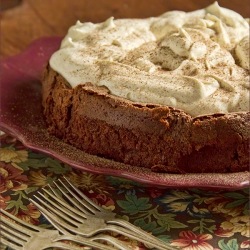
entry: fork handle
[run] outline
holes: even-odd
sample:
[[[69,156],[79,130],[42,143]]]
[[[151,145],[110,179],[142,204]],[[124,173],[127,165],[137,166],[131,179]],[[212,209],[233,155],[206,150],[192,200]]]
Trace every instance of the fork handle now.
[[[141,236],[138,234],[135,235],[131,230],[114,225],[107,225],[107,228],[106,226],[105,231],[109,230],[123,235],[131,239],[133,239],[140,242],[145,244],[151,247],[153,247],[159,250],[174,250],[175,248],[171,246],[168,246],[167,243],[166,243],[159,239],[149,234],[142,230],[143,231],[143,235]]]
[[[52,243],[49,247],[53,248],[56,248],[66,250],[82,250],[83,248],[78,246],[72,245],[66,243],[60,242],[56,242]],[[45,249],[49,248],[48,247],[48,246],[47,245]],[[101,248],[99,249],[101,250]]]
[[[166,243],[165,243],[161,240],[145,231],[139,227],[136,226],[129,222],[118,218],[114,218],[114,219],[107,221],[106,223],[110,225],[116,225],[129,230],[129,232],[133,232],[136,233],[137,238],[140,238],[140,241],[143,242],[148,241],[146,242],[151,242],[151,245],[155,244],[154,243],[158,245],[158,244],[162,245],[163,244],[165,245],[165,249],[169,249],[174,250],[174,247],[168,247]]]
[[[65,245],[65,244],[60,242],[62,240],[66,240],[70,241],[87,246],[94,247],[97,249],[104,250],[116,250],[116,249],[110,246],[105,245],[94,241],[92,240],[96,238],[86,238],[76,235],[71,235],[67,234],[69,235],[62,235],[59,237],[55,239],[55,244],[60,243]],[[76,248],[71,250],[80,250],[84,249],[81,247],[77,247],[76,245]],[[127,248],[123,250],[131,250]],[[70,244],[66,244],[68,247],[69,245]],[[97,237],[96,239],[98,239]]]
[[[118,247],[119,250],[132,250],[131,246],[130,248],[127,244],[125,244],[121,241],[111,236],[102,234],[99,234],[91,238],[91,240],[104,240],[111,243],[115,246]]]

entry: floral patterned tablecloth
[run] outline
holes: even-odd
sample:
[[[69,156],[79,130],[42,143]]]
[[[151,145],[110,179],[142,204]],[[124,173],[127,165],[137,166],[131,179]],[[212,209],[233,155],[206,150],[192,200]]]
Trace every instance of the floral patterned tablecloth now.
[[[52,182],[63,175],[67,177],[89,197],[102,206],[115,212],[118,217],[122,217],[176,247],[180,249],[191,250],[212,250],[218,249],[227,250],[250,249],[250,239],[249,189],[233,190],[220,190],[173,188],[161,188],[151,187],[126,179],[117,177],[94,174],[75,169],[44,154],[32,151],[26,148],[18,141],[8,135],[2,135],[0,153],[0,207],[26,221],[36,225],[49,227],[48,223],[34,205],[30,203],[28,197],[32,196],[36,191],[47,184]],[[115,237],[125,241],[136,249],[144,250],[148,248],[134,241],[130,241],[119,235]],[[0,249],[9,249],[5,246],[1,245]]]

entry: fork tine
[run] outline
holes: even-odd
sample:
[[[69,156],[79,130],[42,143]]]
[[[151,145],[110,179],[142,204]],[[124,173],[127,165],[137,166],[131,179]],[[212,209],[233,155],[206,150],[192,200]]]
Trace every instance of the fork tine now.
[[[50,192],[44,188],[43,190],[52,198],[63,205],[68,210],[73,212],[79,216],[85,218],[86,218],[85,214],[90,214],[89,211],[88,211],[83,208],[80,211],[79,206],[76,201],[65,192],[60,185],[59,185],[55,182],[53,183],[57,186],[57,190],[60,190],[61,194],[67,198],[67,202],[64,197],[58,195],[56,191],[50,186],[48,186],[52,192]],[[68,201],[77,207],[79,209],[77,209],[74,207],[69,205],[68,202]],[[73,194],[72,195],[73,197]]]
[[[10,247],[15,250],[23,250],[23,247],[21,247],[18,245],[17,245],[10,241],[6,239],[1,237],[0,239],[1,241],[0,242],[5,245]]]
[[[7,227],[12,230],[10,233],[15,234],[13,235],[20,237],[20,235],[23,239],[28,240],[32,232],[37,231],[37,229],[33,227],[34,226],[23,221],[11,214],[1,209],[1,214],[3,214],[6,216],[1,216],[1,222],[5,224],[5,226],[5,227],[7,231]],[[2,223],[0,226],[3,227],[4,227],[4,225]],[[32,229],[32,230],[30,229],[31,227]]]
[[[92,213],[95,213],[97,211],[101,211],[104,209],[100,207],[100,206],[95,203],[89,198],[85,195],[76,187],[64,176],[65,177],[63,177],[73,190],[76,190],[74,191],[78,193],[77,194],[83,199],[79,200],[78,200],[81,204],[88,208]],[[69,188],[60,180],[59,180],[64,186],[66,188],[69,190]]]
[[[79,198],[76,193],[71,190],[69,186],[66,186],[59,178],[58,182],[60,182],[63,187],[73,196],[71,198],[56,181],[54,183],[56,186],[67,199],[76,207],[81,211],[86,214],[90,215],[94,213],[95,209],[94,211],[93,208],[87,204],[83,204],[82,199]],[[87,210],[85,208],[86,206]],[[77,191],[76,189],[75,191]],[[74,200],[73,198],[74,196]],[[91,212],[93,213],[90,213]]]
[[[22,246],[26,241],[16,237],[13,237],[13,236],[12,232],[9,232],[9,230],[5,230],[5,228],[1,226],[1,237],[3,236],[6,238],[4,239],[10,240],[13,244],[15,243],[20,246]]]
[[[36,231],[37,231],[37,230],[36,226],[33,225],[22,220],[18,218],[12,214],[7,212],[1,208],[0,209],[0,214],[4,214],[7,217],[18,223],[22,226],[26,228],[28,229],[26,230]],[[1,218],[2,220],[2,215]],[[17,223],[16,225],[18,225]]]
[[[72,233],[78,234],[76,227],[71,226],[62,219],[58,215],[54,214],[51,213],[38,203],[32,199],[30,197],[30,199],[36,206],[40,211],[47,219],[53,226],[61,232],[65,234],[65,232],[74,232]],[[40,199],[39,200],[43,205],[47,204]],[[50,211],[57,211],[54,209]],[[33,196],[37,198],[39,197]]]
[[[41,193],[39,193],[43,198],[42,200],[39,196],[34,196],[38,201],[48,209],[72,225],[75,225],[75,221],[71,219],[70,218],[70,217],[75,219],[75,220],[79,219],[74,217],[76,215],[71,212],[66,210],[59,206],[55,203],[46,197]],[[43,200],[44,199],[50,203],[51,205],[50,205]],[[82,220],[78,221],[81,222],[82,222]],[[51,206],[52,204],[54,206]]]
[[[59,226],[59,223],[54,223],[52,219],[47,215],[46,210],[35,201],[33,199],[29,198],[29,199],[40,211],[49,222],[59,231],[63,234],[67,234],[69,232],[63,228],[65,227],[63,227]],[[56,215],[55,217],[57,218]],[[58,220],[59,222],[59,217]]]
[[[67,209],[67,215],[70,212],[74,213],[71,215],[74,216],[76,215],[80,217],[81,218],[86,219],[86,218],[85,214],[71,206],[67,203],[66,202],[63,198],[56,196],[58,195],[53,195],[52,192],[48,191],[47,189],[43,188],[43,191],[53,199],[61,205]],[[58,204],[55,203],[50,199],[46,197],[45,196],[45,195],[40,192],[38,192],[42,197],[43,198],[48,201],[54,206],[58,208]],[[55,194],[53,189],[49,185],[50,190]],[[59,207],[59,209],[63,210],[62,207]]]
[[[11,234],[17,237],[27,241],[30,238],[22,231],[24,230],[19,230],[24,228],[20,228],[16,226],[16,225],[17,224],[12,222],[12,223],[6,221],[6,219],[2,218],[1,219],[0,229],[5,230],[6,232]],[[14,224],[15,224],[14,226],[13,224]]]

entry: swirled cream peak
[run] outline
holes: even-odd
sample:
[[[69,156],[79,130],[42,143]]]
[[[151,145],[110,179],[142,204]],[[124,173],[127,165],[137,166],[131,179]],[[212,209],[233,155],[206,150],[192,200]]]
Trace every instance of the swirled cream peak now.
[[[111,94],[125,98],[136,102],[157,104],[171,106],[182,109],[193,116],[215,113],[223,113],[243,111],[249,111],[249,24],[245,19],[235,12],[221,7],[216,2],[206,8],[191,12],[173,11],[167,12],[160,16],[142,19],[118,19],[110,18],[104,22],[96,24],[88,22],[84,23],[78,22],[69,29],[68,33],[61,43],[61,48],[53,54],[50,60],[50,66],[61,75],[74,87],[79,84],[90,82],[99,86],[106,86]]]

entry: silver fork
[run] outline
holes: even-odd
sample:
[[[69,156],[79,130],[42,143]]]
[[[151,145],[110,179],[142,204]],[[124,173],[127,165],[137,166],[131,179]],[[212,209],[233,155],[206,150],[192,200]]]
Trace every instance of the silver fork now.
[[[40,204],[32,199],[32,201],[44,215],[57,229],[63,233],[69,232],[81,235],[85,237],[89,237],[101,232],[109,231],[118,233],[143,243],[151,247],[154,247],[160,250],[173,250],[174,248],[166,243],[158,239],[152,235],[124,220],[115,218],[115,213],[106,210],[97,205],[86,196],[69,181],[65,178],[67,185],[62,181],[54,182],[57,188],[56,189],[48,185],[49,190],[43,189],[44,193],[39,192],[40,197],[36,196],[36,198],[40,203]],[[72,205],[68,205],[70,201]]]
[[[95,241],[93,240],[98,240],[101,238],[95,237],[87,239],[88,238],[83,239],[82,237],[77,236],[68,234],[62,236],[58,230],[54,230],[46,229],[36,226],[30,224],[25,222],[11,214],[7,212],[0,208],[1,219],[0,217],[0,242],[7,246],[8,246],[15,250],[41,250],[53,247],[56,248],[68,250],[82,250],[83,248],[78,245],[70,245],[61,241],[69,241],[80,244],[86,246],[91,247],[91,249],[108,250],[114,250],[116,249]]]

